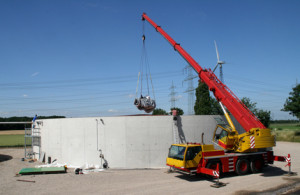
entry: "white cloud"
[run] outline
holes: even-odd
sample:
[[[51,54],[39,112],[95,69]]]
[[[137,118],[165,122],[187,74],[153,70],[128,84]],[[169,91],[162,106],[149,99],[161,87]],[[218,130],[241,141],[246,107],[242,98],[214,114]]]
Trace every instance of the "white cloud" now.
[[[36,72],[32,74],[31,77],[34,77],[38,75],[39,73],[40,72]]]
[[[108,112],[113,113],[117,113],[118,111],[119,110],[109,109]]]
[[[21,95],[25,98],[27,98],[29,96],[26,94]]]
[[[179,96],[176,96],[177,101],[178,99],[182,99],[184,97],[181,95],[177,95]]]
[[[131,98],[135,97],[135,94],[129,94],[128,97]]]

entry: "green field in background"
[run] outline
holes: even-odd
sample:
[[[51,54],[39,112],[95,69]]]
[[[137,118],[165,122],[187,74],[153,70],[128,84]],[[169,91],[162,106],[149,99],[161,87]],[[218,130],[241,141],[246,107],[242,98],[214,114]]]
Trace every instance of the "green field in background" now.
[[[20,134],[22,135],[0,135],[0,147],[17,147],[22,146],[23,148],[25,140],[24,138],[24,135]],[[31,140],[32,139],[28,138],[26,140],[26,145],[31,145]]]
[[[270,128],[274,130],[291,130],[300,131],[300,123],[274,123],[270,125]]]
[[[273,123],[275,124],[271,124],[270,127],[272,130],[272,132],[275,136],[276,134],[276,140],[279,141],[297,142],[300,142],[300,124],[298,123]]]

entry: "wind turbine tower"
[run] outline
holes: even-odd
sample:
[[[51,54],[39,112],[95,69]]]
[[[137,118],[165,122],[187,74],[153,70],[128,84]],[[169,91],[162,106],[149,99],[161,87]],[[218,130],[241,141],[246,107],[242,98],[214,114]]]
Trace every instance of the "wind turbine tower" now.
[[[216,41],[214,41],[216,50],[217,58],[217,63],[214,69],[213,68],[213,73],[219,65],[220,69],[219,69],[220,71],[220,79],[222,83],[224,83],[223,72],[222,67],[224,63],[225,65],[225,61],[220,61],[219,53],[218,50],[217,46]]]

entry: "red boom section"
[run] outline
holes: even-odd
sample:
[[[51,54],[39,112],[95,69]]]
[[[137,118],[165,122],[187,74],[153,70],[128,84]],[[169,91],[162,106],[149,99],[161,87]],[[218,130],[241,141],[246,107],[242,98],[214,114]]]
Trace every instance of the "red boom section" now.
[[[253,128],[259,128],[264,129],[266,128],[248,108],[244,105],[230,89],[217,78],[217,77],[211,70],[203,69],[179,44],[175,41],[159,26],[153,21],[143,12],[142,20],[147,20],[156,30],[158,32],[171,44],[174,48],[195,70],[199,75],[201,79],[209,88],[209,90],[213,92],[216,99],[226,106],[226,107],[241,125],[246,131],[248,131]]]

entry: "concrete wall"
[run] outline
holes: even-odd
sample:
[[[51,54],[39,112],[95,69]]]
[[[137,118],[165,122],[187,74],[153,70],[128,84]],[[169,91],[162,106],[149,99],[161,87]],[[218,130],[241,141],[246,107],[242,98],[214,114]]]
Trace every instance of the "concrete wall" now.
[[[183,116],[178,118],[177,122],[178,130],[174,123],[173,116],[121,116],[119,117],[102,117],[80,118],[53,119],[39,120],[41,131],[41,151],[45,153],[47,161],[49,155],[53,161],[56,158],[58,163],[67,163],[68,165],[79,166],[87,164],[102,165],[103,163],[99,157],[99,150],[101,149],[104,156],[111,168],[154,168],[165,167],[165,163],[169,147],[174,141],[174,127],[176,131],[177,140],[184,139],[189,142],[201,142],[201,134],[204,133],[204,141],[207,145],[212,139],[212,135],[216,125],[214,118],[216,116]]]

